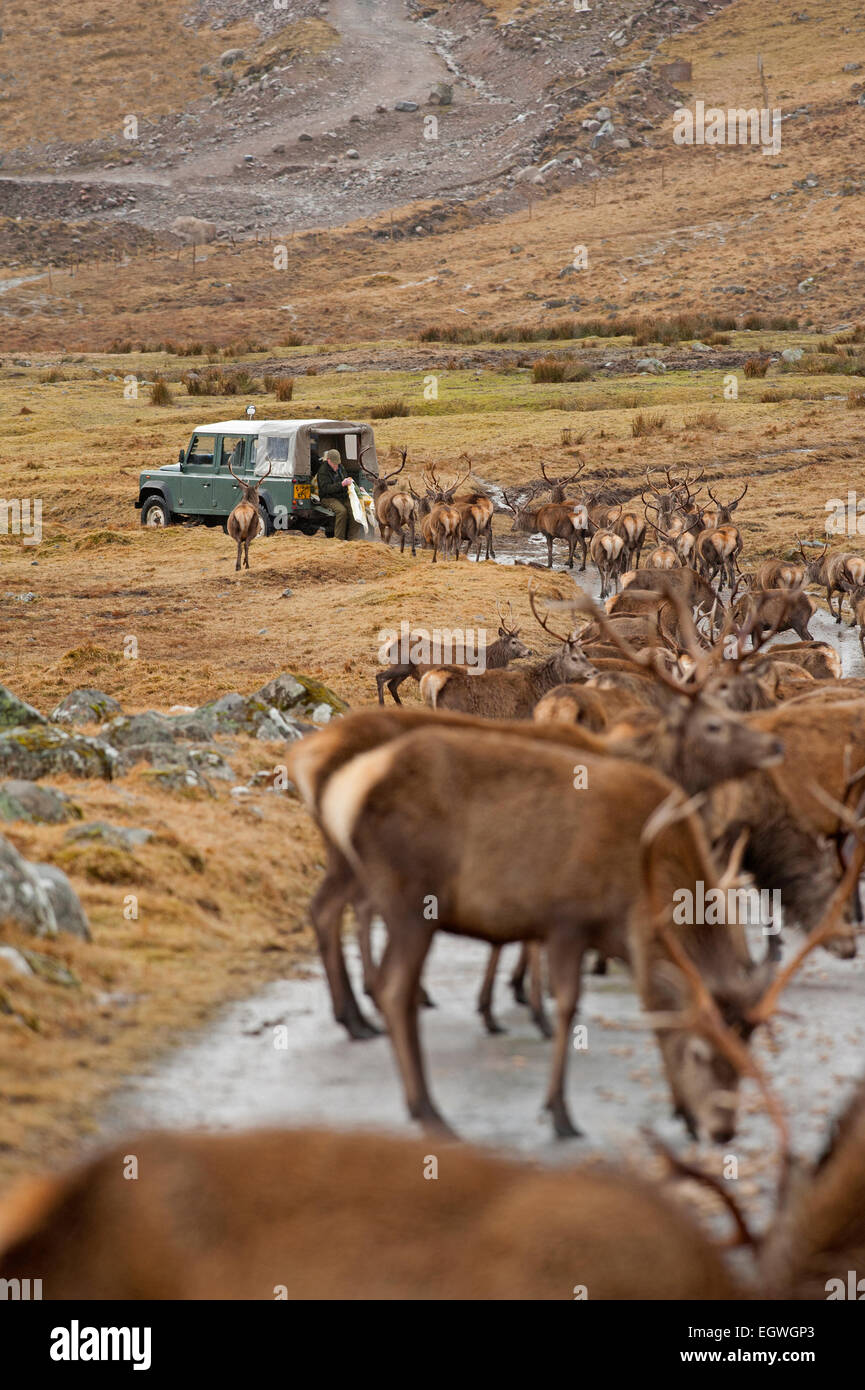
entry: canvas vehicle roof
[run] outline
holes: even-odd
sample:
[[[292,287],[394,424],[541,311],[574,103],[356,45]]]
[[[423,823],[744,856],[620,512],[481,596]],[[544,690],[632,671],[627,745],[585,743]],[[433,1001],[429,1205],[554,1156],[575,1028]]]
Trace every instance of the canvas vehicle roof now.
[[[195,434],[219,434],[252,436],[256,438],[255,475],[266,472],[269,464],[271,476],[278,477],[307,476],[310,472],[310,440],[312,435],[338,435],[346,438],[346,458],[355,463],[363,453],[363,470],[372,476],[378,476],[378,466],[372,427],[361,422],[322,419],[294,420],[251,420],[245,419],[204,424],[194,427]]]

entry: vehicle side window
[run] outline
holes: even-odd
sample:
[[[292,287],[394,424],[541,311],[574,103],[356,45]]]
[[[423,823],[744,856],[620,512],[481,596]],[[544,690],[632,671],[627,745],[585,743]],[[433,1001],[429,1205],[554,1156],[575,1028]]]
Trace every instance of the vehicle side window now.
[[[186,461],[188,465],[213,468],[216,437],[211,435],[196,434],[193,439],[189,454]]]
[[[245,440],[245,436],[223,436],[222,443],[221,461],[220,468],[227,470],[230,462],[235,473],[240,473],[242,468]]]

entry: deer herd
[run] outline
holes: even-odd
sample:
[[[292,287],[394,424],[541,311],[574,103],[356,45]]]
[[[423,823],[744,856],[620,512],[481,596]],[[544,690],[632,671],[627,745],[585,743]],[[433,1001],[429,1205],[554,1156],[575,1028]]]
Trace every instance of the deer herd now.
[[[358,1043],[387,1032],[410,1116],[428,1131],[424,1141],[312,1131],[146,1138],[152,1185],[121,1182],[121,1150],[0,1205],[0,1278],[47,1270],[65,1297],[266,1297],[270,1280],[300,1297],[375,1297],[568,1297],[577,1283],[593,1298],[825,1298],[831,1282],[865,1266],[865,1079],[853,1093],[817,1165],[793,1157],[789,1124],[754,1044],[778,1015],[786,989],[815,950],[853,958],[863,916],[858,887],[865,862],[865,678],[844,677],[836,648],[811,637],[809,585],[823,588],[836,624],[846,597],[861,635],[865,620],[865,559],[813,548],[741,573],[742,534],[734,518],[749,488],[698,502],[701,477],[647,474],[642,511],[599,490],[569,499],[580,472],[554,478],[543,474],[522,498],[503,494],[517,534],[544,536],[550,569],[556,540],[599,570],[600,604],[568,574],[528,582],[526,630],[505,607],[480,669],[403,660],[397,643],[376,678],[378,703],[353,711],[291,745],[288,775],[324,842],[324,873],[308,906],[337,1023]],[[545,1171],[435,1142],[455,1137],[434,1096],[419,1029],[427,954],[439,931],[486,943],[489,950],[476,1005],[486,1032],[501,1033],[494,998],[503,948],[520,950],[509,985],[552,1050],[543,1104],[557,1138],[579,1136],[579,1098],[568,1093],[567,1072],[584,975],[618,961],[630,976],[665,1079],[670,1109],[693,1138],[728,1147],[738,1134],[740,1081],[754,1083],[778,1140],[776,1211],[758,1238],[726,1184],[661,1147],[673,1173],[705,1183],[734,1218],[735,1242],[751,1246],[750,1274],[727,1266],[721,1247],[654,1183],[614,1170]],[[430,471],[424,497],[397,486],[401,467],[376,483],[375,508],[383,536],[459,559],[461,548],[494,557],[493,502],[480,490],[462,496]],[[760,902],[771,893],[770,916],[735,912],[682,921],[676,901]],[[206,1258],[180,1239],[190,1190],[209,1232]],[[448,1155],[448,1180],[419,1200],[416,1177],[430,1152]],[[342,933],[352,912],[362,960],[362,997],[348,970]],[[122,1216],[129,1234],[119,1254],[111,1223]],[[421,702],[403,707],[398,691],[411,680]],[[326,1207],[332,1235],[322,1241],[315,1212]]]

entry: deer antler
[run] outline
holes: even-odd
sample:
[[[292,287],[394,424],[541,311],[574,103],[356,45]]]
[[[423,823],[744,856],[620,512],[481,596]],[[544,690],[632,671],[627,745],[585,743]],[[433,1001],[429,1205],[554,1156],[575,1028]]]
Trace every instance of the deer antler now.
[[[667,921],[670,906],[659,900],[654,869],[654,846],[659,837],[671,824],[696,810],[704,799],[702,795],[685,800],[683,791],[677,788],[659,805],[645,823],[641,836],[641,867],[649,902],[652,929],[662,942],[672,962],[679,968],[691,991],[693,1002],[691,1011],[682,1014],[677,1022],[674,1017],[666,1020],[666,1027],[682,1027],[702,1032],[728,1059],[741,1075],[751,1076],[761,1090],[769,1113],[778,1131],[782,1161],[787,1162],[789,1157],[789,1129],[778,1099],[745,1044],[725,1021],[700,972]],[[733,861],[741,852],[738,840],[722,880],[728,877]]]
[[[508,632],[514,632],[517,630],[514,624],[511,602],[508,599],[507,606],[507,614],[503,611],[501,603],[498,599],[496,605],[501,627]]]
[[[611,622],[607,614],[599,608],[584,591],[576,585],[577,593],[574,599],[567,601],[567,605],[593,619],[607,635],[612,644],[616,646],[626,658],[640,668],[648,671],[663,684],[680,696],[695,698],[700,688],[683,685],[668,674],[660,661],[654,660],[654,650],[650,649],[639,653],[616,631],[616,624]]]
[[[507,507],[513,512],[515,516],[518,515],[518,508],[511,501],[509,495],[503,487],[502,492],[503,498]]]
[[[542,628],[551,636],[564,645],[569,641],[570,635],[564,636],[553,631],[549,626],[548,621],[542,618],[537,610],[535,599],[537,590],[531,581],[528,588],[528,595],[530,607],[533,615]]]

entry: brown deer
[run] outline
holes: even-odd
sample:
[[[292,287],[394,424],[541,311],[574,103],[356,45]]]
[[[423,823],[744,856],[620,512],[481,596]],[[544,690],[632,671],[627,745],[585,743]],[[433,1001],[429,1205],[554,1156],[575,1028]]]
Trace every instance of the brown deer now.
[[[451,667],[431,668],[420,679],[421,699],[432,709],[451,710],[492,719],[529,720],[539,699],[556,685],[569,680],[580,680],[594,674],[594,668],[585,656],[576,630],[564,635],[553,632],[537,610],[534,591],[530,589],[529,600],[533,615],[539,623],[561,645],[553,655],[517,669],[494,670],[473,674]]]
[[[841,625],[843,601],[849,590],[849,586],[865,585],[865,559],[851,552],[838,552],[828,555],[828,538],[818,556],[810,558],[806,555],[802,541],[797,535],[797,546],[806,571],[806,582],[825,587],[830,614],[834,617],[837,624]],[[837,614],[833,606],[832,598],[836,592],[838,596]]]
[[[682,562],[680,554],[676,547],[675,539],[657,525],[650,522],[649,524],[655,532],[657,543],[647,556],[646,567],[650,569],[669,570],[680,567]]]
[[[434,469],[430,467],[427,488],[427,497],[430,502],[430,510],[421,517],[421,532],[425,542],[433,548],[433,563],[437,563],[437,555],[440,549],[445,559],[449,553],[459,560],[461,514],[453,499],[456,490],[470,474],[465,474],[447,487],[440,483]]]
[[[273,465],[269,464],[266,472],[253,480],[244,480],[236,475],[229,460],[228,469],[241,489],[241,497],[229,515],[226,525],[227,533],[237,544],[236,572],[241,570],[241,555],[245,568],[249,569],[249,546],[252,540],[266,529],[266,524],[260,515],[259,488],[270,472]]]
[[[400,534],[400,554],[404,553],[407,528],[409,533],[412,557],[416,557],[415,525],[416,505],[412,496],[398,489],[394,484],[406,466],[407,449],[399,449],[401,459],[400,467],[390,474],[378,476],[373,482],[373,501],[382,541],[389,545],[392,534]],[[361,458],[367,450],[362,450]]]
[[[507,604],[507,616],[497,604],[500,622],[497,639],[485,648],[483,656],[484,668],[489,670],[506,668],[512,660],[530,657],[533,652],[519,639],[520,628],[513,626],[513,618],[510,604]],[[408,678],[418,681],[431,666],[412,660],[409,648],[409,661],[399,664],[400,641],[396,640],[393,645],[388,658],[394,663],[376,674],[378,704],[383,705],[385,687],[389,691],[398,706],[402,703],[397,692],[402,683]]]
[[[804,641],[810,640],[809,622],[816,606],[800,587],[769,590],[751,589],[736,599],[735,590],[731,596],[730,612],[735,621],[743,624],[747,622],[756,640],[769,631],[775,633],[792,630]]]
[[[679,1204],[645,1179],[588,1165],[560,1172],[458,1145],[440,1152],[441,1181],[422,1181],[429,1168],[429,1142],[420,1138],[305,1129],[205,1133],[159,1132],[127,1138],[61,1175],[24,1179],[0,1200],[0,1278],[11,1282],[38,1273],[49,1300],[323,1300],[572,1300],[578,1284],[593,1299],[732,1299],[746,1295],[726,1269],[723,1255]],[[139,1159],[141,1181],[124,1180],[125,1155]]]
[[[514,516],[512,531],[523,534],[542,534],[546,541],[548,554],[547,569],[553,569],[553,541],[558,539],[566,542],[568,549],[567,567],[572,570],[577,543],[581,545],[582,556],[581,571],[586,570],[587,538],[589,530],[589,515],[584,504],[577,502],[546,503],[537,508],[513,502],[507,492],[503,490],[503,497],[506,505]]]
[[[460,539],[466,543],[466,555],[468,556],[472,543],[476,544],[476,561],[480,561],[482,549],[485,543],[485,560],[495,559],[495,553],[492,524],[495,508],[492,499],[484,492],[477,489],[467,495],[454,497],[454,505],[460,510]],[[467,463],[471,474],[472,460],[466,453],[461,456]]]
[[[545,944],[557,1014],[553,1065],[546,1103],[558,1136],[576,1135],[564,1096],[565,1073],[586,948],[630,960],[643,1006],[652,1012],[683,1013],[690,989],[652,929],[661,903],[669,913],[676,893],[700,882],[724,892],[728,881],[719,876],[698,820],[673,784],[647,768],[623,759],[579,755],[585,784],[575,796],[574,751],[492,733],[481,738],[431,726],[357,757],[327,779],[320,801],[321,823],[388,927],[388,942],[379,970],[375,999],[386,1018],[411,1116],[441,1134],[450,1132],[429,1094],[417,1028],[417,992],[426,956],[436,928],[500,944],[525,938]],[[704,1132],[715,1142],[727,1142],[735,1134],[737,1073],[712,1045],[696,1048],[684,1024],[673,1034],[660,1030],[658,1039],[676,1107],[692,1132]],[[764,993],[766,971],[746,963],[731,931],[690,925],[679,943],[736,1030],[747,1037],[749,1014]],[[488,807],[502,808],[491,839]],[[430,893],[437,907],[433,918],[422,910]]]
[[[625,543],[621,535],[617,534],[614,529],[597,529],[592,537],[589,549],[591,558],[598,570],[601,584],[600,595],[602,600],[609,596],[611,585],[617,593],[620,587],[620,578],[625,567],[626,557]]]
[[[806,578],[805,567],[788,561],[780,560],[767,560],[758,566],[753,578],[753,587],[760,590],[775,589],[798,589],[804,586]]]

